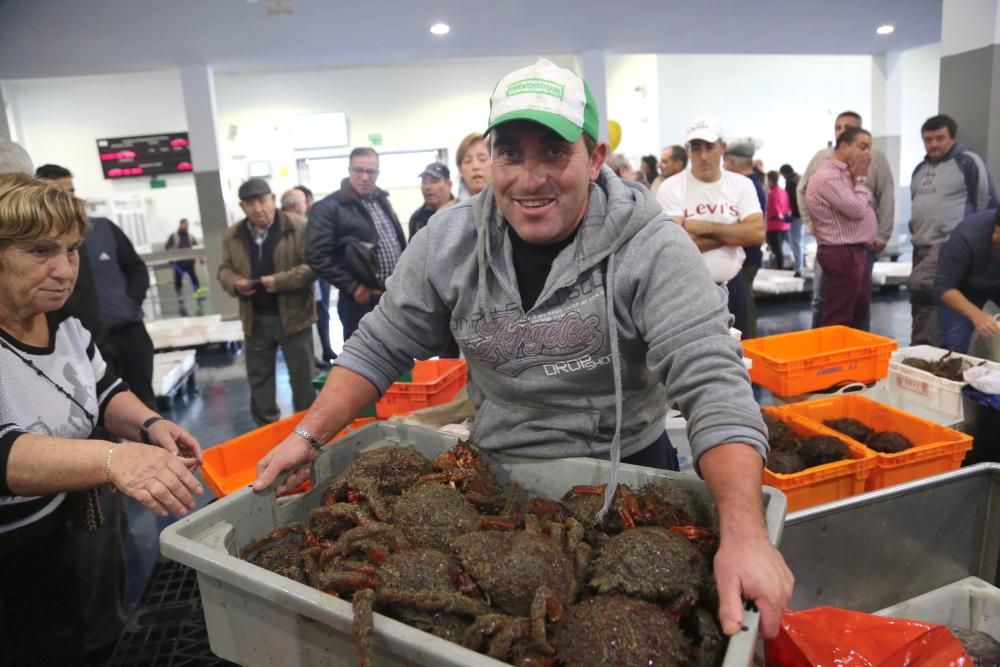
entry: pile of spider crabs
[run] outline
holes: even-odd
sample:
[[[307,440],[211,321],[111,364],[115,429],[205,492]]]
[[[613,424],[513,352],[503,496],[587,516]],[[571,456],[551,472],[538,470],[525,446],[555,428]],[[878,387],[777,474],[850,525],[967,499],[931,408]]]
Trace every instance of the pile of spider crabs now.
[[[480,451],[462,440],[432,461],[409,446],[389,445],[366,451],[326,484],[321,503],[301,522],[284,525],[242,547],[241,558],[260,567],[352,602],[359,665],[374,665],[372,643],[373,612],[384,614],[428,633],[517,666],[666,665],[721,665],[728,643],[716,620],[718,601],[711,563],[718,544],[717,516],[710,500],[660,477],[638,488],[618,485],[611,510],[598,522],[605,492],[604,486],[573,486],[559,499],[527,495],[515,484],[501,484]]]

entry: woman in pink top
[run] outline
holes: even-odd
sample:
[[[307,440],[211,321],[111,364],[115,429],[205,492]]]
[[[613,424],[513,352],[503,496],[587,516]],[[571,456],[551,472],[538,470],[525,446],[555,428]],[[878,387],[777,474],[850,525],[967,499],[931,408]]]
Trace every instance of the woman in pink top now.
[[[790,205],[787,193],[778,185],[779,173],[772,170],[767,173],[768,191],[766,210],[766,240],[774,259],[773,267],[777,269],[783,269],[783,245],[787,239],[790,223],[787,219],[791,211]]]

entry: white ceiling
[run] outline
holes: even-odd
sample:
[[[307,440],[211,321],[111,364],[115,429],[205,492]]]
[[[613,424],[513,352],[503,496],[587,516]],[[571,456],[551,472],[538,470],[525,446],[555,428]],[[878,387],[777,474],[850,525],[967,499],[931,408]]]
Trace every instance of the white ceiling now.
[[[444,58],[572,53],[595,49],[616,53],[756,53],[863,54],[905,49],[941,40],[941,0],[543,0],[349,0],[0,0],[0,79],[28,78],[138,71],[204,63],[230,69],[369,64],[376,65]],[[449,22],[453,31],[443,39],[430,35],[427,28],[436,21]],[[275,2],[294,7],[292,15],[267,15],[268,7]],[[875,35],[876,26],[892,22],[897,30],[887,38]]]

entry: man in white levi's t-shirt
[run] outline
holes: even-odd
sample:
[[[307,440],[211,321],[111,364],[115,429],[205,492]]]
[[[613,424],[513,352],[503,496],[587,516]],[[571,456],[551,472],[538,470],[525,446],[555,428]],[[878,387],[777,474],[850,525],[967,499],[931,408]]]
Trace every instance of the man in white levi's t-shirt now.
[[[742,247],[762,244],[765,236],[764,218],[753,183],[746,176],[722,170],[721,165],[726,146],[719,123],[712,119],[699,119],[687,131],[687,147],[692,168],[666,179],[655,196],[668,215],[681,224],[698,247],[715,282],[728,287],[730,311],[736,319],[735,326],[742,331],[748,331],[746,290],[738,276],[745,257]]]

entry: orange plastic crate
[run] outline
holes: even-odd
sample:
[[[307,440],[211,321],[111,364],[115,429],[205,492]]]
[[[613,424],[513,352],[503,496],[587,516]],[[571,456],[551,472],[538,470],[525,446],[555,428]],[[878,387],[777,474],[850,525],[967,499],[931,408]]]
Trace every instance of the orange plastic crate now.
[[[752,381],[768,389],[777,396],[791,396],[824,390],[843,382],[870,383],[887,376],[889,357],[898,344],[895,340],[844,326],[830,326],[742,341],[745,356],[753,361],[749,373]]]
[[[855,419],[877,431],[896,431],[914,443],[914,448],[894,454],[875,453],[876,465],[866,483],[866,490],[873,490],[952,470],[958,469],[967,452],[972,448],[972,436],[945,427],[860,395],[848,394],[786,405],[779,409],[788,414],[794,414],[820,424],[825,420],[843,418]]]
[[[467,363],[462,359],[437,359],[433,360],[417,360],[412,372],[412,382],[397,382],[391,385],[384,396],[375,405],[377,418],[385,419],[394,415],[408,413],[416,410],[451,401],[466,383],[467,373]]]
[[[875,467],[875,456],[871,450],[823,426],[794,414],[776,408],[764,407],[762,411],[783,421],[792,431],[801,436],[828,435],[839,437],[850,449],[851,459],[812,467],[798,473],[788,474],[773,473],[765,467],[762,478],[764,484],[779,489],[786,495],[789,511],[794,511],[848,497],[864,491],[867,478]]]
[[[275,446],[288,436],[305,415],[304,411],[262,427],[206,450],[204,454],[204,463],[201,470],[204,481],[217,497],[223,497],[248,485],[256,479],[256,463]],[[375,421],[375,418],[364,417],[355,420],[335,436],[336,440],[352,430]],[[296,492],[308,490],[311,486],[310,482],[305,482]]]

